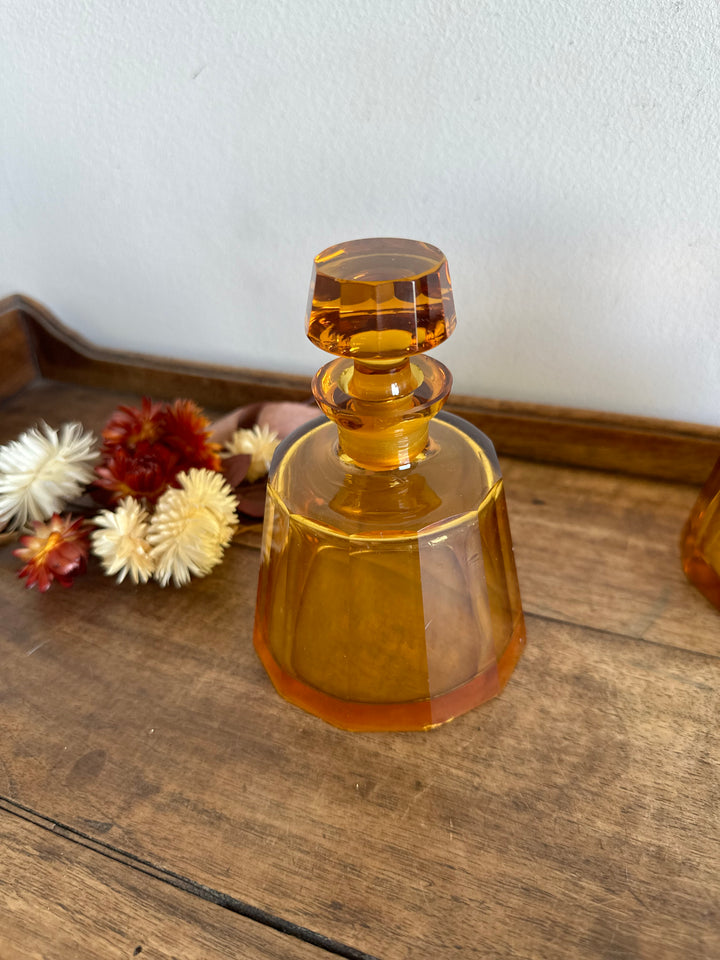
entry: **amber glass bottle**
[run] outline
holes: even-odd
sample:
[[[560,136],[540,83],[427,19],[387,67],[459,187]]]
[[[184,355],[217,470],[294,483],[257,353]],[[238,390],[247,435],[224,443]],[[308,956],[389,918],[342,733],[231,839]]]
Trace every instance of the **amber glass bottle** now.
[[[359,240],[329,248],[316,258],[307,322],[308,337],[321,348],[341,356],[318,371],[312,391],[325,415],[288,437],[277,451],[269,474],[254,642],[276,689],[290,701],[336,725],[353,730],[420,730],[444,723],[500,692],[522,652],[525,634],[501,476],[492,444],[481,432],[459,418],[439,412],[451,388],[449,370],[421,353],[443,341],[454,329],[455,315],[446,259],[436,247],[406,239]]]
[[[690,580],[716,607],[720,608],[720,458],[702,489],[684,529],[681,543],[682,561],[685,572]]]

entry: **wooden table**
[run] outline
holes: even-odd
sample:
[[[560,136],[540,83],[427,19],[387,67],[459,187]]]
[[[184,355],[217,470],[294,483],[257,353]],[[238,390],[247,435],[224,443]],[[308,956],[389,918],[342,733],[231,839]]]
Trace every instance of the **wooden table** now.
[[[376,957],[391,960],[462,957],[630,960],[720,957],[720,746],[719,741],[720,615],[683,579],[676,542],[698,486],[504,457],[503,466],[529,638],[527,650],[503,695],[430,734],[347,734],[281,701],[266,677],[250,644],[259,552],[236,543],[217,572],[182,589],[111,584],[95,566],[69,590],[25,591],[9,544],[0,549],[0,958],[224,958]],[[42,416],[56,424],[75,417],[97,430],[126,392],[36,378],[0,403],[0,442],[8,441]]]

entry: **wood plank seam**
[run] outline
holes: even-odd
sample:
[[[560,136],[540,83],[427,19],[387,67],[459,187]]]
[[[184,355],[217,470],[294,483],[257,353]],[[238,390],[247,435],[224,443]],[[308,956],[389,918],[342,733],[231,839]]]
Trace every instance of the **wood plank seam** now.
[[[260,908],[154,864],[149,861],[98,840],[78,830],[37,812],[9,798],[0,795],[0,810],[36,826],[68,841],[91,850],[130,869],[266,926],[286,935],[311,944],[345,960],[380,960],[374,956],[312,930],[286,920]]]
[[[522,609],[527,620],[536,620],[554,624],[592,630],[594,634],[607,637],[613,640],[646,644],[668,650],[674,650],[685,655],[695,656],[707,660],[715,660],[720,659],[720,651],[716,654],[699,650],[693,650],[670,643],[663,642],[632,634],[625,634],[605,628],[594,626],[570,619],[554,617],[534,612],[525,604]]]

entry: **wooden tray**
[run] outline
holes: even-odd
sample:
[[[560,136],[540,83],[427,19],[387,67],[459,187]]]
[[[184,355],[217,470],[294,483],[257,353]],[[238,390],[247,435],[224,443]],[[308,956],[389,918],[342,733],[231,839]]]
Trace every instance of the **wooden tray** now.
[[[0,733],[0,957],[305,958],[326,956],[408,958],[714,958],[720,955],[720,753],[718,715],[720,616],[684,579],[678,559],[678,535],[702,481],[720,450],[720,430],[458,397],[452,407],[488,431],[501,452],[529,639],[528,649],[502,697],[430,734],[347,735],[297,710],[276,696],[251,647],[258,553],[236,544],[216,573],[181,590],[114,585],[93,568],[69,590],[52,589],[45,597],[21,588],[11,544],[0,549]],[[0,306],[0,443],[11,439],[42,416],[55,424],[75,418],[98,430],[115,405],[144,393],[158,397],[191,396],[215,414],[256,399],[304,399],[306,380],[263,373],[209,368],[100,350],[83,342],[32,301],[16,296]]]

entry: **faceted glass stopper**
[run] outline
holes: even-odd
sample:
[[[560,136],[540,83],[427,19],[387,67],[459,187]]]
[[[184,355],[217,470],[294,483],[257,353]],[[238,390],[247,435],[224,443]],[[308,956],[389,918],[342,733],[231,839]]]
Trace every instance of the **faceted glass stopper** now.
[[[452,333],[456,320],[453,298],[446,257],[438,248],[430,244],[404,239],[378,238],[352,241],[330,247],[316,257],[307,317],[306,335],[316,346],[330,353],[367,362],[396,362],[410,355],[434,348]]]

